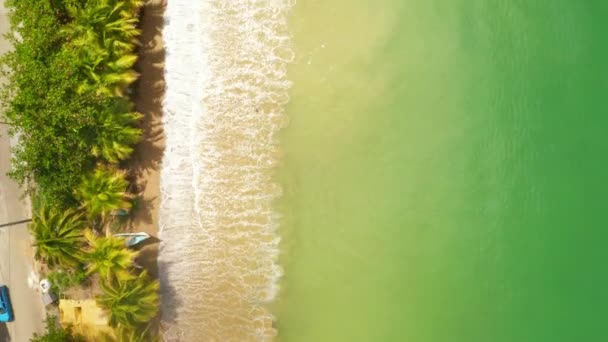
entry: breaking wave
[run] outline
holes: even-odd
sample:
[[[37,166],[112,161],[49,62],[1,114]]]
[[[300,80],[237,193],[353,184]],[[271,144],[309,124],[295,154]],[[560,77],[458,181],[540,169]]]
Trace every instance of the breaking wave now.
[[[277,282],[282,273],[278,264],[279,240],[277,233],[278,218],[272,204],[281,193],[280,187],[271,180],[279,155],[276,134],[285,124],[284,106],[288,101],[289,82],[286,76],[287,65],[293,58],[287,26],[287,14],[294,1],[272,0],[202,0],[197,1],[169,1],[166,10],[163,34],[166,48],[164,118],[166,146],[161,175],[160,239],[159,271],[161,275],[162,321],[165,339],[169,341],[267,341],[276,336],[272,315],[265,306],[275,298],[278,288]]]

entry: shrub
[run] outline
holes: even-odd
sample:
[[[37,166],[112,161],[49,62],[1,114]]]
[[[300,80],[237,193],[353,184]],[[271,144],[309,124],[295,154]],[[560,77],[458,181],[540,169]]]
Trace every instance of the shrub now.
[[[58,321],[56,316],[49,315],[47,314],[45,321],[46,329],[46,333],[42,335],[38,335],[36,332],[30,340],[32,342],[84,342],[85,340],[82,336],[73,333],[71,327],[63,328],[59,325]]]
[[[34,184],[36,192],[47,205],[61,209],[78,206],[74,194],[82,175],[90,173],[98,162],[116,163],[129,157],[141,134],[137,125],[142,116],[132,110],[133,105],[129,99],[123,96],[125,90],[138,76],[132,68],[136,60],[135,49],[139,32],[136,26],[138,19],[136,13],[141,4],[137,1],[97,0],[52,0],[48,1],[30,0],[7,0],[6,5],[10,10],[11,33],[8,37],[15,48],[0,58],[1,74],[7,81],[0,89],[0,102],[3,106],[3,118],[12,124],[11,133],[22,136],[21,144],[14,149],[13,167],[10,175],[32,193]],[[108,30],[107,34],[99,34],[100,29]]]
[[[51,282],[51,290],[53,293],[60,294],[68,290],[73,287],[84,285],[88,278],[86,271],[81,268],[78,268],[74,270],[56,270],[51,272],[47,275],[47,279]]]

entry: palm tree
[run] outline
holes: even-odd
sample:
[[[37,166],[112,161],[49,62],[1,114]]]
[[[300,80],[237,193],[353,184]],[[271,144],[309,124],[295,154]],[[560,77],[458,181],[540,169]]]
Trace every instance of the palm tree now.
[[[118,114],[107,111],[102,111],[97,119],[99,123],[96,127],[97,134],[96,139],[92,148],[92,154],[97,157],[102,157],[107,161],[111,163],[116,163],[129,157],[133,151],[132,145],[138,142],[142,134],[142,130],[133,126],[143,117],[140,113],[134,112],[125,112]]]
[[[124,239],[112,236],[104,237],[96,237],[91,230],[86,230],[85,235],[90,247],[86,250],[85,259],[88,263],[87,268],[87,274],[98,273],[103,280],[109,281],[115,278],[121,280],[125,280],[133,278],[129,271],[138,252],[126,248]]]
[[[129,0],[125,1],[117,0],[98,0],[92,1],[86,6],[80,7],[74,6],[69,8],[68,11],[73,20],[62,29],[62,33],[74,44],[78,46],[89,46],[96,43],[105,48],[112,54],[116,56],[128,51],[132,51],[138,43],[137,38],[142,32],[137,27],[139,20],[136,12],[143,6],[144,2],[140,0]]]
[[[159,306],[159,298],[158,296],[159,284],[157,280],[153,280],[148,277],[147,272],[143,271],[136,277],[129,279],[115,279],[106,282],[102,281],[101,286],[104,293],[96,298],[98,305],[107,310],[109,314],[109,324],[120,332],[124,332],[137,331],[141,324],[151,321],[157,314]]]
[[[114,169],[100,166],[90,175],[83,177],[81,184],[75,191],[76,198],[80,201],[83,208],[86,209],[89,219],[93,220],[100,219],[102,225],[106,223],[108,215],[117,210],[126,210],[130,209],[132,205],[129,200],[131,196],[126,191],[128,184],[124,171],[118,171]]]
[[[148,323],[142,328],[129,328],[121,326],[114,331],[118,337],[118,341],[127,342],[156,342],[161,341],[159,337],[152,334],[150,330],[152,326],[152,323]]]
[[[83,220],[83,214],[74,210],[69,210],[58,213],[46,207],[42,207],[39,211],[35,213],[29,229],[34,238],[34,245],[36,249],[35,257],[40,260],[44,260],[50,266],[54,266],[73,267],[81,263],[82,259],[83,233],[87,221]]]
[[[139,74],[131,69],[127,70],[120,70],[116,71],[105,67],[103,70],[98,70],[94,67],[84,64],[83,69],[90,79],[82,83],[77,89],[78,94],[83,94],[92,91],[99,96],[123,96],[125,88],[139,78]]]
[[[81,60],[83,65],[81,69],[88,79],[78,87],[78,92],[94,91],[99,95],[122,95],[125,88],[137,79],[138,75],[132,68],[138,57],[132,53],[138,43],[137,38],[142,32],[137,28],[139,20],[136,13],[143,5],[143,1],[139,0],[120,1],[116,0],[98,0],[83,7],[70,7],[68,11],[73,20],[61,30],[73,47],[79,51]]]

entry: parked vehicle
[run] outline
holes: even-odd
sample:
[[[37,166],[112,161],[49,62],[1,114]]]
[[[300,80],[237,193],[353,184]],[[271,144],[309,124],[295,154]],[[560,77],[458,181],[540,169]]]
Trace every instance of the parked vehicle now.
[[[3,284],[0,288],[0,322],[9,322],[14,320],[13,312],[12,309],[9,296],[8,287]]]

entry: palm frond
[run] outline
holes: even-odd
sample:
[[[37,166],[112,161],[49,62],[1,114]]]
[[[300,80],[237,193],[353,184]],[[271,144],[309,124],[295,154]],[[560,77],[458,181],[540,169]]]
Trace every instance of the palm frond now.
[[[157,315],[159,306],[159,299],[158,295],[159,285],[158,281],[150,279],[145,270],[136,277],[129,279],[115,279],[100,283],[104,293],[96,298],[97,302],[100,306],[108,311],[110,318],[109,322],[111,326],[115,327],[119,333],[128,335],[132,337],[139,331],[140,335],[146,335],[149,326],[142,330],[139,329],[143,324],[147,323]]]
[[[124,172],[107,167],[97,167],[93,173],[87,176],[83,177],[81,184],[75,193],[76,198],[81,201],[81,205],[87,212],[89,219],[93,220],[97,218],[103,219],[112,212],[116,210],[129,210],[132,203],[128,200],[130,196],[126,192],[128,185]]]
[[[47,207],[42,207],[39,211],[35,213],[29,228],[34,238],[34,245],[36,248],[35,258],[46,261],[49,266],[55,266],[72,267],[78,265],[82,260],[81,248],[83,244],[83,233],[86,223],[83,219],[83,213],[77,211],[72,209],[59,213]]]
[[[105,237],[98,237],[91,231],[86,231],[85,236],[89,245],[85,255],[85,259],[88,263],[87,268],[87,274],[98,273],[103,280],[108,281],[112,279],[117,279],[124,280],[133,278],[129,271],[138,252],[126,248],[124,239],[111,236]]]

